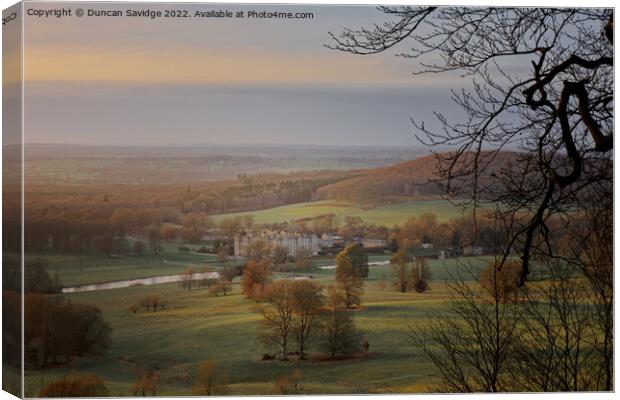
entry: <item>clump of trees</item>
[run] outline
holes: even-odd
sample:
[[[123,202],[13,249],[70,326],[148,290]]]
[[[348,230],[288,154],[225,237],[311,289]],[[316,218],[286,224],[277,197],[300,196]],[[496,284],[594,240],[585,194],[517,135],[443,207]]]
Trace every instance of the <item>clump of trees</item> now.
[[[156,312],[158,308],[163,308],[165,303],[162,300],[160,295],[156,294],[149,294],[141,299],[138,304],[142,308],[147,311],[151,311]],[[130,306],[131,311],[135,310],[135,308]]]
[[[193,267],[188,267],[186,271],[183,273],[180,285],[183,289],[190,291],[194,288],[208,289],[208,295],[211,296],[217,297],[221,295],[226,295],[232,291],[232,279],[238,275],[238,270],[234,267],[225,267],[220,273],[221,278],[210,277],[208,274],[214,270],[207,265],[198,272],[196,272]]]
[[[36,368],[45,367],[52,364],[69,362],[73,356],[96,355],[104,353],[109,347],[111,343],[111,326],[104,320],[102,311],[94,306],[74,303],[59,296],[50,296],[30,293],[25,296],[25,313],[24,317],[25,329],[24,339],[26,365],[30,368]]]
[[[414,262],[408,247],[402,247],[394,254],[390,260],[390,264],[394,278],[394,282],[396,290],[402,293],[413,290],[419,293],[424,293],[430,288],[429,281],[431,277],[428,261],[423,257],[417,257]]]
[[[327,304],[321,285],[309,280],[289,280],[283,279],[272,283],[268,286],[264,294],[265,304],[258,307],[263,317],[261,324],[260,338],[267,347],[277,347],[279,351],[279,359],[288,360],[291,344],[297,344],[295,353],[300,360],[306,358],[309,344],[312,344],[323,350],[331,357],[341,354],[359,353],[362,347],[363,333],[355,327],[352,313],[342,306],[340,302]]]
[[[215,285],[220,282],[220,277],[216,278],[208,274],[215,271],[212,268],[208,266],[201,269],[200,274],[197,278],[197,285],[202,289],[209,289]]]
[[[24,268],[24,291],[28,293],[37,293],[48,294],[61,292],[62,288],[59,277],[57,274],[52,277],[48,272],[49,266],[49,260],[42,258],[34,258],[36,259],[26,261]]]
[[[390,264],[394,278],[395,282],[394,282],[396,290],[402,293],[407,292],[410,288],[410,268],[409,266],[412,261],[412,259],[409,253],[406,248],[402,248],[392,256],[390,260]]]
[[[20,281],[16,276],[20,276],[19,263],[9,257],[3,266],[3,273],[9,273],[9,279],[3,281],[3,335],[3,347],[7,361],[13,365],[21,365],[22,317],[24,330],[23,335],[24,367],[28,369],[43,368],[54,364],[67,363],[75,356],[98,355],[106,352],[111,343],[111,326],[104,320],[102,311],[97,306],[75,303],[55,294],[62,286],[58,279],[52,279],[47,271],[49,263],[43,259],[27,260],[25,267],[25,292],[22,296]],[[24,308],[22,315],[22,299]]]
[[[82,374],[75,372],[71,372],[65,376],[54,381],[42,388],[39,394],[40,397],[60,397],[64,398],[75,397],[106,397],[110,395],[109,391],[103,380],[97,374]]]
[[[49,261],[44,258],[37,257],[32,259],[27,259],[24,266],[24,293],[31,293],[49,294],[62,292],[62,284],[57,273],[53,276],[48,272],[49,268]],[[19,260],[14,257],[8,256],[3,259],[2,271],[3,285],[3,290],[20,293],[22,290],[22,283],[21,278],[22,274],[21,267]]]
[[[353,316],[349,311],[338,309],[331,309],[325,316],[323,320],[323,334],[321,340],[321,346],[332,358],[339,354],[350,354],[359,352],[362,347],[363,334],[356,326],[354,322]]]
[[[299,358],[304,358],[307,345],[318,326],[324,305],[324,298],[321,286],[315,282],[304,280],[289,280],[283,279],[270,284],[265,291],[263,298],[267,304],[258,308],[263,316],[260,335],[262,342],[269,347],[276,346],[280,349],[280,357],[283,361],[288,359],[288,349],[291,342],[297,343]]]
[[[192,290],[192,286],[194,282],[194,276],[195,272],[193,268],[192,267],[188,267],[184,273],[183,273],[181,281],[181,288],[191,291]]]

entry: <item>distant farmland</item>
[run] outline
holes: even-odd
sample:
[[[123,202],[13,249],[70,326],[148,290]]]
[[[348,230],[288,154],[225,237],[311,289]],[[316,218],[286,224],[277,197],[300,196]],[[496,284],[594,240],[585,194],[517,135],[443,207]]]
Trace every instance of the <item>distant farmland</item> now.
[[[351,216],[360,216],[365,222],[390,227],[403,223],[406,219],[426,213],[432,213],[436,215],[439,221],[443,222],[453,218],[463,216],[465,212],[463,208],[456,206],[446,200],[437,199],[435,200],[422,200],[406,202],[369,208],[353,203],[341,202],[329,200],[294,204],[256,211],[216,215],[212,217],[217,223],[223,219],[240,216],[253,215],[256,223],[278,223],[314,217],[333,213],[340,217]]]

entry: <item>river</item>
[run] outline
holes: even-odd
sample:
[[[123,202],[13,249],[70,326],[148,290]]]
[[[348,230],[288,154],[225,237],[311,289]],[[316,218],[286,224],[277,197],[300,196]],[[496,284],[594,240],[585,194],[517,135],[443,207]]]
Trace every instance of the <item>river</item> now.
[[[63,288],[62,293],[74,293],[125,288],[133,286],[144,286],[178,282],[182,281],[186,274],[176,274],[174,275],[169,275],[145,278],[108,282],[77,286]],[[203,272],[199,273],[194,273],[192,277],[193,280],[207,279],[219,279],[220,277],[219,272]]]

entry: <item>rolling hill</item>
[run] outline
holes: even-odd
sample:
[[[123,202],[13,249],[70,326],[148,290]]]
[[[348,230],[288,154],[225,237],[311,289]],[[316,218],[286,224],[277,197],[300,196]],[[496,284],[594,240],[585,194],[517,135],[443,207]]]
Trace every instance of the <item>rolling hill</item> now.
[[[316,193],[316,200],[338,200],[369,204],[382,204],[403,201],[404,199],[421,198],[446,193],[439,172],[447,166],[434,155],[430,155],[412,160],[378,168],[362,170],[359,176],[329,184],[318,189]],[[486,152],[481,154],[480,163],[486,167],[478,178],[482,188],[491,184],[491,177],[512,166],[518,160],[519,154],[515,152],[500,152],[496,153]],[[454,181],[465,191],[458,193],[459,197],[467,197],[471,184],[471,177],[467,175],[471,168],[473,158],[473,154],[465,158],[464,162],[454,167],[453,174],[461,176]],[[445,158],[450,153],[440,153],[439,158]]]

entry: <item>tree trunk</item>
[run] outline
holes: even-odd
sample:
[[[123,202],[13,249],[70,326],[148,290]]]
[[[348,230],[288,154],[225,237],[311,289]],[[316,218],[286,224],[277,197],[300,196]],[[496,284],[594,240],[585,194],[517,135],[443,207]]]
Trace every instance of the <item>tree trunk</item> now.
[[[305,339],[303,333],[302,333],[300,337],[300,345],[299,347],[300,359],[304,359],[305,357],[304,349]]]
[[[287,338],[283,338],[282,347],[282,360],[287,360]]]

